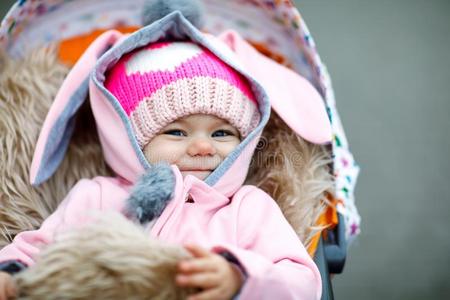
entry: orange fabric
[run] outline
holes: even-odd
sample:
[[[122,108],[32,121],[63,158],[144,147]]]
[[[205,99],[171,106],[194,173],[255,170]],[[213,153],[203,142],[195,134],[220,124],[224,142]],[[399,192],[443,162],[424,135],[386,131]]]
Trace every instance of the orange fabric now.
[[[61,41],[59,48],[59,57],[62,62],[67,64],[71,66],[75,64],[78,59],[91,43],[101,34],[110,29],[98,29],[86,34],[75,36],[71,38]],[[274,60],[279,63],[292,68],[292,67],[284,56],[271,50],[265,45],[261,43],[253,41],[249,41],[259,52]],[[123,33],[130,33],[135,31],[139,29],[139,27],[126,27],[125,26],[121,27],[113,28]]]
[[[58,53],[59,57],[62,62],[71,66],[74,65],[90,44],[101,34],[110,29],[99,29],[86,34],[77,36],[61,41],[59,46]],[[115,29],[123,33],[130,33],[136,31],[140,27],[119,27]]]
[[[263,43],[254,41],[247,40],[256,50],[262,54],[283,65],[291,69],[293,69],[292,65],[291,65],[286,57],[281,54],[276,52],[272,50]]]
[[[326,229],[330,228],[334,228],[338,223],[337,204],[342,201],[336,198],[333,198],[333,196],[328,194],[327,197],[330,203],[327,207],[325,211],[317,220],[316,225],[324,228],[314,236],[307,250],[311,257],[313,257],[315,253],[322,233]]]

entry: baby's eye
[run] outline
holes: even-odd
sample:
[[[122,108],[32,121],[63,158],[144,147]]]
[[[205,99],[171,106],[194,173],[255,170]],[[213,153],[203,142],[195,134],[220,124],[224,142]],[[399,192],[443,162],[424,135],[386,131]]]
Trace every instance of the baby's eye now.
[[[236,135],[234,133],[228,130],[219,130],[215,131],[212,135],[214,137],[219,137],[232,136]]]
[[[178,136],[187,136],[186,132],[185,132],[181,130],[168,130],[164,132],[164,134]]]

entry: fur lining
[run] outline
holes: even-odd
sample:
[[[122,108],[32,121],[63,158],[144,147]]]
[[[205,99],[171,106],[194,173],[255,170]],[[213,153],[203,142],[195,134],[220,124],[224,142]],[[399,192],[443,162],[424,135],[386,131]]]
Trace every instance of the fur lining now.
[[[246,183],[255,185],[262,189],[274,198],[288,221],[294,229],[306,248],[309,247],[312,237],[322,228],[315,226],[318,218],[323,212],[328,202],[326,194],[334,194],[334,179],[331,173],[331,150],[325,146],[313,145],[295,134],[276,113],[272,110],[270,119],[264,130],[260,141],[253,157]]]
[[[38,228],[43,220],[52,212],[67,194],[73,185],[81,178],[90,178],[97,175],[107,175],[112,173],[107,167],[103,160],[95,127],[88,103],[82,108],[82,112],[78,115],[77,127],[64,160],[52,178],[37,188],[33,188],[29,183],[29,170],[36,142],[44,120],[50,106],[69,69],[57,60],[56,49],[52,48],[36,50],[19,60],[15,60],[9,57],[4,53],[0,53],[0,60],[3,65],[0,76],[0,153],[0,219],[0,248],[8,244],[18,232]]]
[[[103,213],[95,222],[75,230],[69,231],[58,236],[55,242],[43,250],[35,265],[15,276],[19,294],[18,300],[57,300],[94,299],[98,300],[123,299],[143,300],[148,299],[185,299],[189,291],[176,286],[174,280],[178,261],[191,255],[181,247],[169,246],[161,242],[148,238],[148,233],[130,222],[118,213]]]

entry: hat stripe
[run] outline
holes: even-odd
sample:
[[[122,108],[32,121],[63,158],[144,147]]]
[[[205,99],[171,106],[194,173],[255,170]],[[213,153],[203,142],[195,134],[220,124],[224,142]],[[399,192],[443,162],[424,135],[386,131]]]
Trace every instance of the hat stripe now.
[[[118,63],[107,78],[115,78],[114,82],[105,81],[105,87],[119,99],[122,99],[121,103],[127,115],[131,114],[142,99],[146,97],[150,97],[157,91],[166,85],[183,78],[205,77],[203,76],[225,80],[243,92],[252,102],[257,103],[255,98],[248,84],[246,84],[246,79],[224,63],[216,58],[213,54],[208,51],[203,50],[201,54],[195,56],[183,62],[175,67],[174,71],[167,71],[165,70],[142,72],[144,64],[138,72],[127,76],[126,74],[127,64],[132,57]],[[147,49],[143,49],[139,53],[145,51],[150,51]],[[132,88],[137,86],[141,87],[140,89]],[[163,48],[168,49],[169,45]]]
[[[139,51],[130,57],[125,61],[126,73],[129,76],[136,73],[140,73],[141,74],[150,72],[165,71],[174,72],[176,68],[199,55],[205,52],[203,49],[196,45],[191,43],[186,43],[177,42],[173,43],[166,43],[166,45],[160,45],[163,43],[157,43],[157,45],[152,45]]]

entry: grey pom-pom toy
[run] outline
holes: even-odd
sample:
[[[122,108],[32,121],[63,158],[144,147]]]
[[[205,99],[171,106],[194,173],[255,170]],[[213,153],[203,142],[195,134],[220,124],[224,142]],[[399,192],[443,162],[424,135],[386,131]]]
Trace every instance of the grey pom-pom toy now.
[[[169,201],[173,196],[175,185],[175,177],[170,166],[166,163],[154,164],[149,171],[140,177],[136,184],[127,201],[125,213],[131,217],[138,220],[142,224],[152,221],[156,217],[160,216]]]
[[[145,2],[143,10],[143,24],[146,25],[152,24],[154,22],[177,10],[181,12],[184,17],[190,21],[193,25],[199,29],[203,28],[204,20],[204,12],[202,6],[198,0],[149,0]]]

